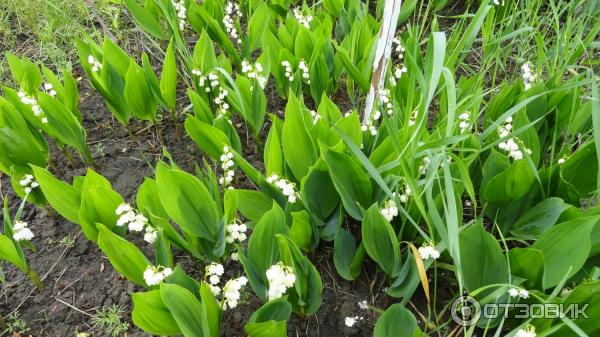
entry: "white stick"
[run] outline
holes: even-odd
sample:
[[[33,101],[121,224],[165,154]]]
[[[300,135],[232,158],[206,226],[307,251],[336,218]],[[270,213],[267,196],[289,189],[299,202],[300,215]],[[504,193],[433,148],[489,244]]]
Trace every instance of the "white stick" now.
[[[383,15],[383,20],[380,29],[373,65],[373,70],[371,78],[370,88],[366,99],[364,117],[363,122],[366,123],[370,120],[376,96],[380,89],[383,89],[385,82],[385,77],[391,53],[392,42],[395,34],[397,22],[400,12],[401,0],[386,0]]]

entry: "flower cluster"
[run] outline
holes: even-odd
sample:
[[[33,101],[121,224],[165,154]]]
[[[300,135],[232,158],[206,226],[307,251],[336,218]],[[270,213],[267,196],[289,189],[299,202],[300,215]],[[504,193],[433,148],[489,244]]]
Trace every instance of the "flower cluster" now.
[[[432,243],[418,248],[418,252],[422,260],[426,260],[431,259],[435,260],[439,258],[440,256],[440,252],[436,250]]]
[[[157,234],[154,228],[152,228],[148,223],[148,219],[144,215],[137,213],[128,203],[123,203],[118,206],[115,212],[119,217],[116,226],[127,226],[130,231],[139,232],[143,231],[145,227],[144,240],[149,243],[153,243],[156,239]]]
[[[393,87],[397,85],[397,81],[401,78],[403,74],[407,72],[407,68],[405,65],[401,64],[399,65],[395,65],[393,69],[392,76],[389,78],[390,84]]]
[[[234,163],[233,158],[233,154],[230,150],[228,146],[223,146],[223,154],[220,156],[221,168],[223,171],[222,177],[219,178],[219,184],[223,186],[229,186],[233,180],[235,173],[233,169]]]
[[[258,82],[260,86],[264,89],[267,83],[267,80],[262,73],[263,69],[262,65],[258,62],[253,65],[246,60],[242,60],[242,73],[251,79],[255,78]]]
[[[513,336],[516,337],[536,337],[537,335],[535,331],[535,327],[532,325],[528,324],[525,328],[526,329],[519,329],[515,335]]]
[[[57,93],[52,84],[50,83],[44,83],[42,87],[43,90],[51,96],[53,97],[57,95]]]
[[[392,221],[394,217],[398,216],[399,213],[398,208],[396,204],[394,199],[390,199],[385,202],[384,206],[380,211],[381,213],[388,222]]]
[[[91,68],[93,72],[97,72],[102,68],[102,64],[96,59],[95,59],[93,55],[89,55],[87,60],[88,62],[92,67],[93,68]]]
[[[156,266],[148,265],[146,269],[143,274],[144,280],[148,286],[152,286],[157,285],[173,273],[172,269],[161,266]]]
[[[379,100],[380,104],[384,107],[386,112],[388,116],[392,116],[393,114],[393,104],[391,100],[391,93],[389,89],[380,89],[378,93]]]
[[[282,297],[289,288],[293,287],[296,281],[296,277],[293,268],[285,265],[281,262],[279,262],[276,264],[271,266],[266,272],[267,279],[269,284],[268,295],[269,300],[273,300]]]
[[[304,60],[305,59],[301,59],[298,65],[298,67],[300,70],[302,74],[301,75],[303,81],[307,83],[306,84],[310,85],[310,77],[309,68],[307,64]]]
[[[23,104],[28,105],[30,106],[34,115],[35,116],[40,118],[42,123],[47,124],[49,120],[45,117],[43,112],[37,101],[34,97],[30,96],[29,96],[24,92],[20,90],[18,93],[18,96]]]
[[[522,77],[524,82],[525,91],[531,88],[536,79],[536,75],[533,71],[533,66],[528,62],[527,62],[522,65],[521,69],[522,73]]]
[[[228,1],[225,10],[225,15],[223,18],[223,23],[226,29],[227,34],[235,41],[239,44],[243,43],[237,31],[236,24],[236,19],[240,19],[242,17],[242,13],[239,6],[237,2],[232,1]]]
[[[403,55],[405,51],[405,47],[403,46],[401,41],[399,37],[394,37],[393,41],[392,42],[394,47],[394,51],[398,54],[398,58],[401,59],[403,59]]]
[[[406,203],[408,202],[411,195],[412,195],[412,191],[411,189],[407,184],[406,186],[405,184],[403,193],[399,195],[399,199],[401,203]]]
[[[186,14],[187,10],[185,6],[185,0],[177,1],[172,0],[171,2],[173,6],[177,12],[177,14],[179,26],[180,31],[183,31],[185,29],[187,13]]]
[[[300,194],[295,190],[295,184],[281,177],[276,174],[272,174],[271,176],[267,177],[266,181],[271,184],[277,186],[287,198],[289,202],[293,204],[300,198]]]
[[[508,156],[516,160],[520,160],[523,158],[523,154],[519,146],[517,137],[511,137],[499,143],[498,146],[501,150],[508,152]],[[508,117],[503,125],[498,128],[498,133],[501,138],[507,137],[512,130],[512,117]],[[524,149],[528,154],[532,154],[530,149]]]
[[[460,122],[459,123],[460,132],[461,134],[470,129],[471,128],[470,121],[470,112],[467,111],[458,116]]]
[[[224,273],[224,269],[222,265],[213,262],[205,268],[205,279],[207,279],[210,286],[212,292],[214,296],[217,296],[222,292],[218,285],[221,277]]]
[[[239,242],[240,243],[244,242],[247,238],[246,231],[247,233],[247,228],[246,224],[234,222],[226,226],[226,242],[231,243]]]
[[[228,281],[223,288],[223,292],[222,309],[225,310],[229,308],[236,308],[241,297],[240,292],[243,287],[247,285],[248,281],[246,277],[242,276],[241,277],[234,279]]]
[[[214,102],[217,107],[217,118],[226,116],[227,113],[229,109],[229,105],[226,99],[228,92],[225,88],[221,87],[219,87],[219,91],[218,95],[214,98]]]
[[[289,80],[287,81],[291,82],[294,80],[293,71],[291,64],[288,60],[283,60],[281,63],[281,65],[285,68],[284,71],[284,76]]]
[[[376,121],[379,120],[379,119],[381,115],[380,111],[376,110],[375,110],[367,121],[362,123],[361,127],[361,131],[363,132],[367,132],[368,131],[372,136],[376,136],[378,132],[377,128],[375,125]]]
[[[28,223],[22,221],[18,221],[14,223],[13,231],[14,229],[13,239],[16,241],[29,241],[33,239],[34,235],[32,231],[28,228]]]
[[[39,183],[35,181],[34,177],[30,174],[26,174],[19,182],[19,186],[23,187],[25,193],[27,194],[31,193],[31,191],[39,186]]]
[[[518,297],[524,299],[530,298],[529,297],[529,293],[528,291],[524,289],[514,288],[510,288],[508,291],[510,297]]]
[[[295,17],[298,21],[301,24],[305,27],[310,29],[310,24],[313,19],[312,15],[304,15],[299,8],[296,8],[292,10]]]
[[[204,76],[202,74],[199,69],[193,69],[192,74],[199,77],[199,86],[204,88],[205,92],[209,93],[219,86],[220,84],[219,78],[217,74],[213,72],[208,73],[208,75]]]

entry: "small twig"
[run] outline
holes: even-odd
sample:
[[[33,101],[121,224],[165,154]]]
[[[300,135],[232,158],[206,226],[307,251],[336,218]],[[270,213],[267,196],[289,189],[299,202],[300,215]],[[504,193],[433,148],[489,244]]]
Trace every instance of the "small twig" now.
[[[62,300],[57,297],[55,297],[55,300],[67,306],[80,313],[81,313],[90,317],[94,316],[90,314],[68,303]]]

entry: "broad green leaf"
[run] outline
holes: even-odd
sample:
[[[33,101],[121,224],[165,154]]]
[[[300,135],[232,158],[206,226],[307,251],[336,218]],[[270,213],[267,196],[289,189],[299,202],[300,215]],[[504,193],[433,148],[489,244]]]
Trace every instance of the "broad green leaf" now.
[[[146,292],[137,292],[132,294],[133,309],[132,314],[132,320],[135,325],[150,334],[165,336],[172,336],[181,335],[181,331],[166,305],[162,301],[159,289]]]
[[[488,233],[484,228],[480,221],[461,231],[459,237],[460,257],[463,281],[466,288],[471,291],[491,284],[504,283],[508,283],[508,268],[505,257],[502,252],[499,243],[492,234]]]
[[[214,159],[218,159],[223,152],[223,147],[226,145],[230,145],[230,141],[226,134],[219,129],[209,124],[205,123],[194,117],[188,116],[185,122],[185,128],[188,134],[201,150],[205,152]]]
[[[216,204],[208,190],[202,182],[195,177],[183,171],[176,169],[172,169],[163,163],[159,163],[156,170],[156,182],[161,202],[166,211],[169,215],[184,231],[198,237],[213,242],[217,242],[220,224],[220,220],[218,214]]]
[[[11,263],[16,266],[23,271],[26,272],[28,268],[26,261],[23,260],[19,254],[12,240],[8,237],[4,235],[0,234],[0,259],[5,260]]]
[[[485,199],[491,202],[504,205],[517,200],[521,198],[530,192],[535,182],[535,176],[526,160],[519,160],[514,162],[503,172],[491,178],[485,186],[484,195]]]
[[[138,25],[145,31],[157,39],[166,40],[168,39],[170,34],[165,30],[158,20],[155,19],[150,11],[148,11],[143,7],[138,4],[136,0],[124,0],[125,5],[127,6],[133,18]]]
[[[273,202],[271,210],[263,214],[256,225],[248,242],[248,248],[247,253],[248,257],[256,267],[260,271],[264,274],[268,268],[279,261],[279,253],[277,243],[274,239],[277,234],[287,234],[289,231],[285,221],[285,216],[282,209],[277,203]]]
[[[286,296],[266,303],[251,315],[249,322],[243,328],[250,337],[286,337],[286,322],[289,318],[292,310],[291,306],[287,300]]]
[[[225,193],[232,193],[237,195],[238,201],[238,205],[237,205],[239,212],[243,215],[248,219],[254,221],[258,221],[262,217],[264,213],[270,210],[273,206],[273,199],[269,197],[265,194],[257,191],[249,190],[229,190]]]
[[[302,179],[300,192],[303,202],[306,208],[310,211],[312,215],[316,215],[320,219],[324,221],[330,217],[340,204],[340,197],[336,190],[324,160],[320,159],[316,164],[311,167],[307,175]]]
[[[303,210],[299,212],[292,212],[292,223],[290,227],[289,234],[290,237],[296,245],[304,251],[309,251],[313,246],[313,225],[311,224],[310,217],[309,213]]]
[[[315,145],[308,132],[304,118],[304,114],[302,106],[299,100],[292,94],[289,98],[285,113],[285,120],[283,124],[282,137],[282,144],[285,161],[296,179],[299,181],[307,174],[309,169],[318,159]]]
[[[345,209],[354,219],[361,220],[362,216],[361,207],[366,208],[371,204],[372,192],[372,186],[370,180],[359,164],[349,156],[345,154],[331,150],[327,150],[322,154],[329,168],[329,172],[334,185],[340,196]]]
[[[317,312],[322,302],[322,293],[323,287],[320,275],[310,260],[303,255],[298,247],[293,242],[290,238],[282,234],[277,234],[276,239],[278,242],[281,260],[285,265],[293,267],[296,278],[295,287],[295,291],[288,291],[290,304],[292,304],[294,311],[303,315],[311,315]]]
[[[591,242],[590,233],[600,218],[597,216],[593,216],[569,221],[556,225],[542,235],[531,247],[540,251],[543,253],[545,266],[543,284],[543,288],[547,289],[556,285],[566,277],[569,277],[577,273],[584,264],[589,255],[591,247]]]
[[[356,240],[352,234],[344,229],[340,229],[337,234],[334,244],[334,254],[333,256],[334,264],[339,275],[343,278],[350,281],[355,280],[360,274],[361,269],[365,254],[365,250],[362,243],[357,246]]]
[[[544,275],[544,257],[541,251],[530,248],[514,248],[509,251],[509,257],[511,270],[511,274],[522,278],[526,280],[525,287],[528,289],[534,289],[541,288]]]
[[[137,246],[114,233],[101,224],[98,224],[98,245],[107,257],[117,272],[136,284],[147,287],[143,274],[146,269],[151,263]]]
[[[377,204],[373,204],[367,211],[363,219],[362,230],[363,244],[367,253],[386,273],[390,278],[394,278],[400,270],[401,264],[401,259],[398,239],[390,223],[382,215]]]
[[[79,212],[81,201],[81,197],[80,192],[75,189],[70,185],[63,182],[56,178],[49,172],[45,169],[37,166],[32,166],[35,178],[49,203],[61,216],[74,223],[79,223]]]
[[[176,96],[177,74],[177,70],[175,54],[173,44],[173,39],[169,44],[165,55],[161,77],[160,82],[160,90],[163,98],[168,106],[171,110],[175,110],[176,106]]]
[[[515,236],[526,239],[535,239],[548,230],[555,224],[563,212],[573,207],[559,198],[552,197],[542,201],[521,216],[512,227],[511,232]]]
[[[178,285],[161,283],[160,288],[160,295],[163,302],[170,312],[185,337],[212,337],[203,333],[207,329],[206,320],[203,316],[204,308],[201,302],[188,290]]]
[[[116,192],[111,189],[104,187],[92,186],[81,192],[81,203],[79,211],[79,223],[85,236],[91,241],[96,242],[98,233],[96,226],[97,223],[101,223],[109,229],[115,231],[116,224],[118,217],[115,211],[119,205],[124,202],[122,197]]]
[[[389,307],[381,316],[377,321],[374,331],[373,337],[413,337],[419,329],[416,319],[412,313],[401,304],[397,303]]]
[[[148,120],[152,122],[156,121],[156,115],[158,104],[153,94],[144,70],[132,60],[130,66],[127,72],[126,77],[124,92],[126,100],[133,115],[139,119]]]

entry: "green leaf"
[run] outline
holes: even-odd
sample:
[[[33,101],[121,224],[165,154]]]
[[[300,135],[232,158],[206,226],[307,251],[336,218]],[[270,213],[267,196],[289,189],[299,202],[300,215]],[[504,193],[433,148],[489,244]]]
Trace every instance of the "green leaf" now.
[[[511,233],[516,236],[525,239],[535,239],[555,225],[557,221],[563,212],[574,207],[565,203],[561,198],[552,197],[542,201],[532,208],[530,209],[518,219],[512,227]]]
[[[56,178],[49,172],[45,169],[37,166],[32,166],[35,178],[49,203],[61,216],[74,223],[79,223],[79,212],[81,201],[81,193],[68,184],[65,183]]]
[[[249,336],[250,337],[283,337],[287,336],[286,331],[286,322],[289,318],[292,310],[291,306],[285,296],[278,299],[265,303],[263,306],[253,313],[249,320],[249,323],[244,326],[244,329]]]
[[[323,287],[320,275],[310,260],[303,255],[298,247],[293,242],[290,238],[282,234],[276,235],[279,246],[279,250],[282,262],[287,266],[292,266],[296,277],[296,281],[294,287],[295,291],[288,291],[289,295],[289,300],[295,312],[305,315],[311,315],[317,312],[322,302],[322,293]]]
[[[238,209],[241,214],[248,219],[252,221],[258,221],[263,215],[265,213],[271,209],[273,205],[273,199],[261,192],[250,190],[229,190],[225,193],[232,193],[237,195],[238,201]]]
[[[205,123],[194,117],[188,116],[185,122],[185,128],[188,134],[201,150],[207,153],[212,159],[218,159],[223,152],[223,147],[226,145],[230,145],[229,137],[219,129],[209,124]]]
[[[204,308],[201,302],[188,290],[178,285],[161,283],[160,288],[160,295],[163,302],[170,312],[185,337],[211,337],[203,332],[208,328],[205,324],[206,318],[203,319]]]
[[[153,16],[152,13],[141,6],[134,0],[124,0],[125,5],[127,6],[135,22],[145,31],[157,39],[166,40],[168,39],[170,35]]]
[[[303,210],[299,212],[292,212],[292,223],[289,231],[289,235],[292,240],[298,247],[304,251],[310,251],[313,247],[313,225],[311,224],[310,217],[309,213]]]
[[[264,162],[266,174],[268,176],[272,175],[273,173],[280,174],[284,172],[284,162],[282,149],[281,144],[281,134],[280,130],[275,126],[270,128],[265,145],[264,150]]]
[[[175,110],[176,106],[176,96],[177,74],[176,60],[173,45],[173,39],[169,44],[165,55],[161,77],[160,82],[160,89],[162,96],[166,102],[167,106],[172,110]]]
[[[153,94],[144,70],[132,60],[126,75],[124,92],[127,103],[133,115],[140,119],[147,120],[154,122],[156,119],[156,115],[158,103]]]
[[[96,226],[97,223],[101,223],[109,229],[115,231],[116,224],[118,217],[115,211],[119,205],[124,202],[122,197],[116,192],[109,188],[96,186],[92,186],[82,191],[81,196],[81,205],[79,211],[79,223],[85,236],[91,241],[96,242],[98,233]]]
[[[137,246],[114,233],[104,226],[98,223],[98,245],[107,257],[117,272],[136,284],[147,287],[143,274],[150,262]]]
[[[216,204],[208,190],[201,181],[192,175],[180,170],[169,168],[166,164],[162,162],[158,164],[156,171],[156,183],[161,202],[166,211],[173,220],[186,232],[212,242],[217,242],[219,233],[220,221]]]
[[[357,246],[356,240],[352,234],[344,229],[340,229],[337,234],[334,244],[334,257],[333,255],[334,264],[339,275],[343,278],[350,281],[355,280],[360,274],[361,269],[365,254],[365,250],[362,243]]]
[[[301,103],[292,93],[289,98],[285,113],[285,120],[283,124],[282,135],[282,141],[284,157],[286,162],[293,174],[295,178],[299,181],[307,174],[310,167],[317,161],[318,157],[316,149],[307,129]]]
[[[390,223],[382,215],[377,204],[373,204],[367,211],[363,220],[362,229],[363,244],[368,255],[387,273],[390,278],[394,278],[398,273],[401,266],[401,259],[398,240]]]
[[[389,307],[381,316],[377,321],[374,330],[373,337],[412,337],[416,335],[416,332],[420,331],[418,327],[417,321],[413,314],[401,304],[397,303]]]
[[[591,242],[590,233],[600,218],[597,216],[592,216],[564,222],[553,227],[542,235],[531,247],[542,252],[544,257],[545,269],[543,283],[543,288],[546,289],[557,285],[562,280],[571,276],[578,272],[585,262],[589,255],[591,247]]]
[[[358,220],[362,220],[362,215],[361,206],[364,208],[371,204],[372,192],[372,186],[368,177],[359,164],[349,156],[345,154],[331,150],[327,150],[322,154],[329,168],[329,172],[334,185],[340,196],[345,209],[349,215]]]
[[[279,261],[279,255],[277,243],[274,239],[277,234],[288,234],[289,230],[285,220],[285,216],[282,209],[277,203],[273,202],[272,209],[264,214],[257,223],[248,242],[248,249],[247,251],[248,257],[254,264],[264,274],[268,268]]]
[[[491,284],[504,283],[508,283],[508,267],[506,261],[499,244],[492,234],[488,233],[484,228],[480,221],[461,231],[459,237],[460,257],[463,281],[466,288],[471,291]]]
[[[509,257],[511,270],[511,274],[526,279],[525,288],[530,289],[536,289],[541,288],[544,275],[544,257],[542,252],[536,249],[528,248],[514,248],[509,251]]]
[[[0,234],[0,259],[5,260],[11,263],[23,271],[26,272],[28,268],[26,261],[22,259],[14,244],[13,240],[8,237],[4,235]]]
[[[181,335],[181,331],[166,305],[162,301],[159,289],[146,292],[137,292],[132,294],[133,307],[132,316],[132,320],[135,325],[150,334],[165,336],[172,336]]]
[[[514,162],[503,172],[491,178],[485,186],[484,194],[484,198],[489,201],[503,205],[516,201],[530,192],[535,182],[535,176],[526,160],[519,160]]]
[[[340,204],[340,197],[336,190],[327,168],[325,161],[321,159],[316,164],[311,167],[308,173],[301,182],[301,196],[304,204],[309,211],[323,221],[330,217]]]

